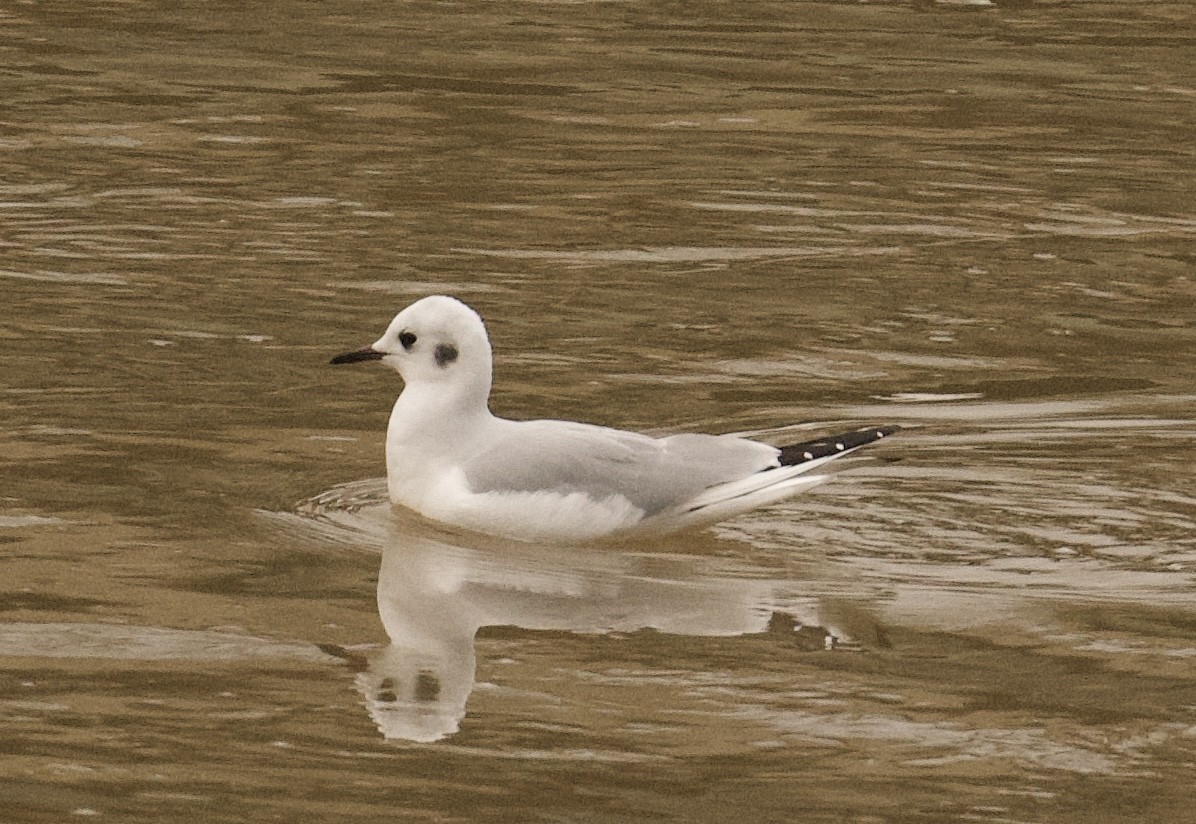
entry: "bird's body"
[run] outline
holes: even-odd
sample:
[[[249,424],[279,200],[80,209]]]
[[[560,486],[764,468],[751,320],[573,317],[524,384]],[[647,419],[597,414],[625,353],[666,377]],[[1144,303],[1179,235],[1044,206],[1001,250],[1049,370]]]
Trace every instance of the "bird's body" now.
[[[493,357],[484,324],[476,312],[453,298],[434,296],[419,300],[401,312],[372,347],[333,358],[334,364],[379,359],[401,373],[406,384],[390,415],[386,444],[387,481],[390,499],[431,519],[471,530],[526,540],[583,541],[638,533],[659,534],[706,525],[793,494],[821,482],[825,477],[806,473],[839,456],[891,433],[894,427],[855,431],[832,439],[780,448],[729,435],[681,434],[660,438],[582,423],[556,420],[515,421],[494,416],[488,408]]]

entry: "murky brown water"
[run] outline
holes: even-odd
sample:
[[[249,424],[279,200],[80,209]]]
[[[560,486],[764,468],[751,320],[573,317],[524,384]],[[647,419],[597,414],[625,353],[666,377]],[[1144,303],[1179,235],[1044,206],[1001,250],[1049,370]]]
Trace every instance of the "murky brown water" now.
[[[120,820],[913,821],[1189,821],[1196,754],[1196,288],[1193,279],[1196,95],[1190,3],[553,3],[19,4],[0,11],[0,789],[4,821]],[[892,421],[908,428],[816,492],[683,539],[605,550],[510,545],[440,533],[381,506],[382,428],[398,384],[386,370],[331,370],[327,356],[371,340],[400,306],[430,291],[458,294],[486,315],[497,346],[496,412],[512,416],[561,416],[650,431],[748,431],[783,442],[841,426]]]

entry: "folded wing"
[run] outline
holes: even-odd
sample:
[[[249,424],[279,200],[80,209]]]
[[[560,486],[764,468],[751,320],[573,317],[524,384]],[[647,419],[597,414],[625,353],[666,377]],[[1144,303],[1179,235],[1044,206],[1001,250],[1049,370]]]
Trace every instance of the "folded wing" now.
[[[577,492],[596,503],[618,506],[631,513],[635,530],[664,532],[709,524],[801,492],[824,481],[826,476],[808,473],[828,462],[893,433],[898,427],[872,427],[778,448],[733,436],[682,434],[661,438],[573,422],[545,420],[520,422],[501,421],[503,428],[488,444],[488,449],[470,457],[463,467],[468,485],[473,493],[535,494],[542,502],[547,495],[576,503]]]
[[[581,492],[598,501],[619,495],[648,516],[682,505],[706,489],[738,480],[779,464],[777,448],[732,436],[685,434],[659,438],[584,424],[547,420],[520,422],[511,421],[485,451],[471,457],[463,468],[472,492],[547,492],[565,495]]]

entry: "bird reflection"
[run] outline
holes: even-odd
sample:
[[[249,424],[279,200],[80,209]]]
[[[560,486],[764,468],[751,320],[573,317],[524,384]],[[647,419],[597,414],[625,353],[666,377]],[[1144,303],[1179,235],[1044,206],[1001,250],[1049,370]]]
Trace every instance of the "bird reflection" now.
[[[726,561],[706,556],[661,554],[614,547],[587,549],[522,544],[477,536],[451,535],[409,518],[393,517],[383,552],[377,590],[378,613],[391,643],[371,654],[356,678],[372,719],[386,738],[431,742],[458,732],[475,679],[475,635],[481,627],[511,626],[532,630],[562,630],[583,633],[628,632],[645,629],[690,636],[730,636],[781,631],[800,641],[830,645],[832,635],[777,610],[773,581],[732,575]]]

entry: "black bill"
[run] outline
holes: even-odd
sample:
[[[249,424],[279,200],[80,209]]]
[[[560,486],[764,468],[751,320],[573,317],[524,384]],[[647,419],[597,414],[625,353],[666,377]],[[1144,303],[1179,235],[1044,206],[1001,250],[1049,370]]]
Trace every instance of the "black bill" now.
[[[370,360],[380,360],[385,354],[372,348],[368,347],[366,348],[340,354],[332,358],[329,363],[332,364],[344,364]]]

